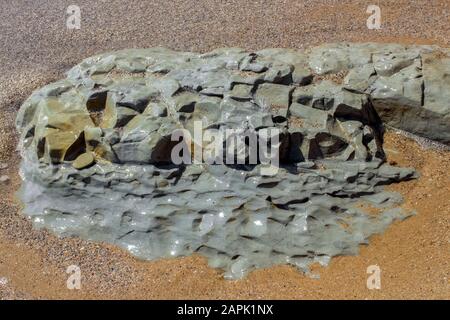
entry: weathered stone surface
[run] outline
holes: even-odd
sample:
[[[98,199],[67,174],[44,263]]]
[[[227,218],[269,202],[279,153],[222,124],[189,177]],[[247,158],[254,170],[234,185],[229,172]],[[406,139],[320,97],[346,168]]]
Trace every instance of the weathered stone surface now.
[[[287,118],[288,110],[290,104],[291,94],[295,87],[277,84],[271,84],[265,83],[257,87],[255,95],[255,100],[257,104],[263,108],[268,108],[275,118],[277,117],[281,117],[285,120]]]
[[[320,75],[335,74],[343,70],[349,71],[344,80],[344,88],[356,92],[369,94],[375,108],[383,122],[397,128],[449,145],[450,123],[449,119],[450,101],[447,94],[449,86],[448,77],[450,64],[447,50],[434,46],[405,46],[393,44],[386,45],[376,44],[328,44],[311,49],[309,55],[309,65],[314,72]]]
[[[366,92],[366,91],[373,82],[376,77],[376,73],[374,68],[372,64],[367,64],[351,69],[347,75],[344,80],[344,88],[353,91],[362,93]]]
[[[448,53],[438,51],[424,56],[423,65],[424,91],[423,96],[424,108],[440,115],[443,117],[448,119],[450,115],[449,105],[450,97],[450,53]]]
[[[74,160],[72,164],[75,169],[83,169],[88,167],[94,164],[95,160],[93,155],[91,152],[87,152],[80,155]]]
[[[398,203],[398,195],[382,191],[382,185],[415,177],[415,170],[392,167],[384,163],[382,119],[387,123],[450,144],[448,84],[449,58],[436,47],[343,43],[324,45],[304,52],[288,49],[269,49],[251,53],[237,48],[218,49],[208,53],[177,52],[162,48],[122,50],[88,58],[68,72],[67,78],[49,85],[33,93],[18,112],[16,126],[21,134],[20,145],[23,157],[22,171],[25,179],[21,193],[27,215],[33,216],[35,225],[49,228],[60,235],[78,235],[89,239],[113,242],[146,259],[184,255],[198,252],[208,257],[211,265],[226,270],[226,277],[239,278],[251,269],[282,263],[292,264],[306,271],[312,262],[326,263],[333,255],[356,253],[359,243],[365,243],[371,234],[382,231],[392,220],[406,217],[409,213],[386,209]],[[212,129],[255,129],[260,140],[261,129],[275,127],[280,130],[279,171],[272,175],[261,174],[262,163],[233,165],[207,164],[180,165],[173,162],[171,152],[178,142],[170,140],[173,131],[185,129],[193,135],[195,122],[202,122],[204,133]],[[353,207],[357,201],[365,201],[384,210],[376,219]],[[193,140],[190,149],[200,146],[209,149],[203,141]],[[350,228],[342,228],[342,221]]]
[[[251,86],[244,84],[237,84],[233,86],[233,88],[229,94],[230,97],[236,100],[248,101],[252,99],[253,96],[252,93],[253,86]]]

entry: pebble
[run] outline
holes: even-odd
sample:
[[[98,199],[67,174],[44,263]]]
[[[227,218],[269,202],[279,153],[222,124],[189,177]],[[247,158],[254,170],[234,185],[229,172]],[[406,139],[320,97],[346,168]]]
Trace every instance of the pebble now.
[[[9,176],[5,175],[1,175],[3,176],[0,176],[0,184],[5,184],[9,183],[10,179]]]
[[[6,163],[0,163],[0,170],[4,170],[8,168],[8,164]]]
[[[82,154],[76,158],[72,165],[75,169],[79,169],[79,170],[87,167],[91,165],[95,162],[94,155],[93,157],[92,153],[84,153]]]
[[[3,286],[8,284],[8,279],[5,277],[0,277],[0,285],[1,285]]]

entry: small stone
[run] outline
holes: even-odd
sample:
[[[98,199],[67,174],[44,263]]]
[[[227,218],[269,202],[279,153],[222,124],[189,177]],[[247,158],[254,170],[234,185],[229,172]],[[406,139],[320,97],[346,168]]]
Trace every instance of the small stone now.
[[[4,170],[8,168],[8,164],[6,163],[0,163],[0,170]]]
[[[8,184],[10,180],[9,176],[5,175],[1,175],[3,176],[0,176],[0,184]]]
[[[91,153],[84,153],[80,155],[79,155],[72,164],[74,168],[79,170],[87,167],[93,164],[95,160],[93,154]]]
[[[5,277],[0,277],[0,285],[4,286],[8,284],[8,279]]]

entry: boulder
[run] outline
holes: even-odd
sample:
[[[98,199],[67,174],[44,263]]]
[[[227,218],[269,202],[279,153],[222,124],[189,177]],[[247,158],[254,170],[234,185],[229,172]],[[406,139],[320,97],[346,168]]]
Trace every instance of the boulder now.
[[[401,198],[397,193],[384,191],[384,185],[418,177],[414,169],[387,165],[383,148],[383,123],[450,145],[450,95],[450,59],[446,50],[437,47],[368,43],[339,43],[325,45],[302,51],[291,49],[268,49],[252,52],[237,48],[222,48],[206,53],[178,52],[163,48],[132,49],[106,53],[85,59],[68,71],[66,79],[50,84],[34,92],[24,103],[17,114],[16,127],[20,133],[19,146],[22,155],[21,176],[24,180],[19,195],[24,204],[24,214],[30,217],[36,227],[44,227],[62,236],[79,236],[87,239],[113,243],[144,259],[183,256],[198,253],[206,256],[211,266],[223,269],[225,278],[240,278],[250,270],[278,264],[290,264],[306,272],[315,261],[326,265],[332,256],[357,253],[360,244],[366,244],[371,235],[381,232],[396,219],[403,219],[413,213],[397,207]],[[372,216],[357,206],[362,202],[380,209],[379,215]],[[276,147],[275,161],[268,161],[264,149],[269,146]],[[228,146],[231,137],[219,135],[233,129],[234,144]],[[175,132],[183,134],[183,141],[173,138]],[[174,154],[194,162],[174,160]],[[214,135],[215,145],[204,136]],[[230,151],[235,162],[227,163]],[[193,159],[196,149],[202,152]],[[257,149],[250,148],[255,141]]]

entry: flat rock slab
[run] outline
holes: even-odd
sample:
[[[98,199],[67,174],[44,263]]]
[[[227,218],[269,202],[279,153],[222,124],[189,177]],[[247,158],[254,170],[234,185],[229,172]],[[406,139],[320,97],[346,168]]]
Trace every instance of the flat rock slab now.
[[[310,264],[316,262],[326,265],[331,256],[357,253],[359,243],[366,243],[371,234],[380,232],[395,219],[403,219],[411,214],[396,207],[402,197],[382,190],[383,185],[417,177],[413,169],[392,167],[386,164],[382,145],[383,123],[450,145],[449,59],[449,50],[433,46],[404,46],[393,44],[360,44],[340,43],[320,46],[304,51],[288,49],[267,49],[256,52],[247,52],[238,48],[223,48],[206,53],[178,52],[163,48],[133,49],[102,54],[86,59],[69,71],[66,78],[37,90],[22,105],[16,120],[23,158],[22,169],[24,181],[20,195],[25,205],[24,213],[32,217],[35,226],[48,228],[57,234],[81,236],[88,239],[112,242],[145,259],[180,256],[198,252],[208,257],[210,265],[224,269],[226,278],[239,278],[252,269],[287,262],[307,272]],[[261,164],[233,166],[220,164],[175,164],[171,156],[176,143],[170,137],[180,128],[194,134],[196,122],[201,122],[203,133],[213,129],[253,130],[259,135],[263,128],[276,128],[280,131],[279,170],[271,176],[261,174]],[[381,210],[378,216],[370,215],[354,206],[362,200]],[[195,140],[192,145],[206,146],[204,141]]]

